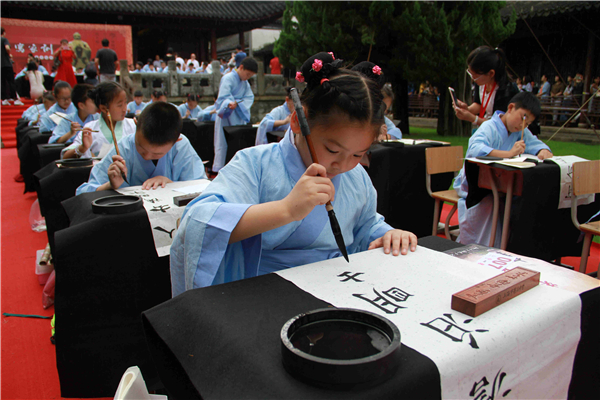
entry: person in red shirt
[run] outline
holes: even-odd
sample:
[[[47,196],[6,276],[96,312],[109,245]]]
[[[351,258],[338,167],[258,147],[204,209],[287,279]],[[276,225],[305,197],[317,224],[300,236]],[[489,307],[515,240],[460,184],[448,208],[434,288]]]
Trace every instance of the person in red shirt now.
[[[281,74],[281,65],[279,61],[278,57],[275,57],[271,59],[270,64],[271,74],[277,74],[277,75]]]

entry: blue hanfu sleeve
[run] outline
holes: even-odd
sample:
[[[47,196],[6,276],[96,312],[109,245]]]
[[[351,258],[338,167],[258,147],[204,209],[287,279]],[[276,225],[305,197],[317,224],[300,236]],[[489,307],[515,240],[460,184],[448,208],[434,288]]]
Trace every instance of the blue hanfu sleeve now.
[[[243,215],[250,206],[259,203],[260,181],[251,160],[242,152],[238,152],[226,168],[222,169],[217,177],[201,195],[187,206],[183,216],[181,225],[176,234],[171,249],[171,269],[172,295],[176,296],[186,290],[233,281],[256,275],[260,261],[262,235],[257,235],[236,243],[228,244],[231,233],[235,228]]]
[[[266,133],[273,130],[274,119],[270,113],[263,118],[257,130],[255,145],[267,144],[268,142],[266,135]]]
[[[47,113],[40,118],[39,127],[39,131],[42,132],[52,132],[56,125],[50,118],[49,115],[52,115],[47,112]]]
[[[254,95],[251,88],[250,84],[246,81],[245,83],[244,81],[245,91],[243,95],[242,100],[239,104],[238,102],[238,107],[234,110],[240,119],[247,123],[251,120],[250,110],[254,101]]]
[[[490,120],[483,123],[477,130],[469,140],[469,143],[466,155],[466,157],[471,157],[486,156],[494,150],[498,146],[494,146],[494,127],[493,122],[494,121]]]
[[[525,150],[525,154],[530,154],[537,155],[541,150],[545,149],[551,152],[549,146],[544,143],[531,133],[531,132],[527,127],[524,132],[524,139],[526,147]]]
[[[71,124],[69,121],[65,120],[61,120],[61,121],[55,128],[52,132],[52,135],[48,143],[56,143],[59,138],[70,132],[71,128]],[[66,143],[68,144],[73,142],[74,138],[74,135],[73,137],[69,139]]]
[[[112,162],[112,156],[117,153],[113,147],[104,158],[97,164],[92,168],[88,182],[84,183],[78,187],[76,191],[76,195],[83,193],[92,192],[96,191],[98,187],[109,181],[108,174],[108,169]],[[124,181],[123,186],[124,187],[128,186]],[[126,162],[129,167],[130,164]]]
[[[389,118],[385,117],[385,122],[387,129],[387,133],[396,139],[402,139],[402,133],[399,128],[395,126],[391,120]]]

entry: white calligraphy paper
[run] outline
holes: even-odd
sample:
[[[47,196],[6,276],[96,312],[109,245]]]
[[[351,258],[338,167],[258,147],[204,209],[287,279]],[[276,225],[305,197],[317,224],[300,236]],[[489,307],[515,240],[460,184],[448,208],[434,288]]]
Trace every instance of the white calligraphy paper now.
[[[575,354],[580,335],[580,321],[581,301],[576,293],[540,285],[477,317],[473,318],[451,309],[451,298],[453,294],[499,274],[497,270],[485,267],[419,246],[416,252],[396,257],[384,254],[382,248],[351,255],[349,264],[342,257],[276,272],[282,277],[290,281],[303,290],[337,307],[348,307],[374,312],[393,321],[401,331],[401,342],[433,360],[440,371],[443,398],[476,398],[485,390],[488,396],[494,391],[497,398],[566,398]]]
[[[182,215],[185,207],[179,207],[174,204],[173,198],[183,194],[176,190],[185,187],[207,184],[208,180],[202,179],[201,180],[174,182],[167,184],[164,188],[160,187],[156,189],[143,190],[141,186],[132,186],[116,190],[123,195],[135,195],[141,197],[149,219],[156,249],[159,257],[170,255],[170,250],[178,225],[178,221]]]
[[[573,186],[572,178],[573,170],[572,166],[574,162],[589,161],[585,159],[577,156],[558,156],[548,159],[548,160],[555,163],[560,167],[561,175],[559,202],[558,209],[571,207],[572,184]],[[578,205],[584,205],[593,203],[595,194],[584,196],[578,199]]]

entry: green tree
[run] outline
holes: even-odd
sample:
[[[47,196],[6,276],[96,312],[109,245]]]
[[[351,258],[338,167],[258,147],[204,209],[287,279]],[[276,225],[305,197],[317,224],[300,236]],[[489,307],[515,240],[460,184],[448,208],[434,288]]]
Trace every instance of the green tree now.
[[[318,51],[331,51],[349,63],[354,63],[368,58],[382,67],[385,74],[394,87],[397,96],[394,106],[395,115],[401,118],[403,132],[408,132],[408,110],[407,81],[418,82],[428,80],[438,86],[440,93],[440,108],[438,130],[441,134],[459,134],[469,132],[468,125],[457,120],[446,101],[447,86],[455,85],[458,94],[465,93],[467,101],[470,95],[464,75],[466,57],[473,48],[486,43],[495,46],[515,31],[516,17],[514,13],[508,21],[502,21],[499,10],[504,7],[505,2],[403,2],[381,1],[363,2],[309,2],[296,1],[287,3],[283,18],[283,29],[273,51],[285,65],[301,65],[303,61]]]

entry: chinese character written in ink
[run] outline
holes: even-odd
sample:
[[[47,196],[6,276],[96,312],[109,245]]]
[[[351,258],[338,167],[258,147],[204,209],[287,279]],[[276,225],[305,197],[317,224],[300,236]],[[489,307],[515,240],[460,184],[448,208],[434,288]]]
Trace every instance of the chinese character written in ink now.
[[[25,44],[20,43],[15,45],[15,51],[18,52],[23,53],[25,52],[24,45]]]
[[[352,273],[350,271],[346,271],[341,274],[337,276],[340,277],[345,277],[345,279],[339,281],[342,282],[346,282],[351,280],[357,282],[364,282],[364,281],[357,278],[357,276],[364,274],[361,272],[355,273],[352,275],[348,275]]]
[[[37,46],[34,44],[32,44],[29,46],[28,47],[32,54],[33,53],[37,52]]]
[[[421,323],[421,325],[425,326],[447,337],[455,342],[463,342],[463,338],[465,334],[469,334],[470,341],[469,343],[472,348],[479,349],[479,347],[472,333],[473,331],[466,330],[458,326],[454,320],[451,314],[444,314],[445,318],[441,318],[439,317],[427,323]],[[476,329],[475,332],[488,332],[488,330],[482,329]],[[468,324],[472,322],[472,319],[468,319],[462,322]]]
[[[158,202],[158,199],[144,199],[147,201],[153,204],[156,202]]]
[[[43,44],[41,47],[42,51],[45,52],[53,53],[53,45],[47,46],[49,45]]]
[[[490,394],[487,393],[489,382],[485,376],[479,381],[474,383],[469,395],[476,400],[494,400],[497,394],[500,394],[501,390],[501,386],[503,381],[507,374],[500,369],[495,377],[492,385]],[[502,397],[506,397],[510,393],[512,389],[508,389],[502,393]]]
[[[155,206],[149,211],[154,211],[158,212],[159,211],[165,213],[166,213],[166,209],[167,210],[171,207],[168,205],[157,205],[159,206]]]
[[[403,291],[397,288],[392,288],[388,290],[383,292],[387,296],[385,296],[380,293],[375,289],[372,289],[376,296],[372,299],[367,297],[362,294],[353,294],[353,296],[361,299],[366,301],[371,304],[388,314],[395,314],[399,309],[408,308],[397,305],[395,302],[405,301],[410,295]],[[400,296],[399,293],[405,293],[405,296]]]
[[[177,229],[171,229],[173,230],[169,231],[161,227],[157,227],[159,226],[153,228],[156,230],[161,231],[168,234],[172,240],[173,237],[172,236],[173,232]]]

